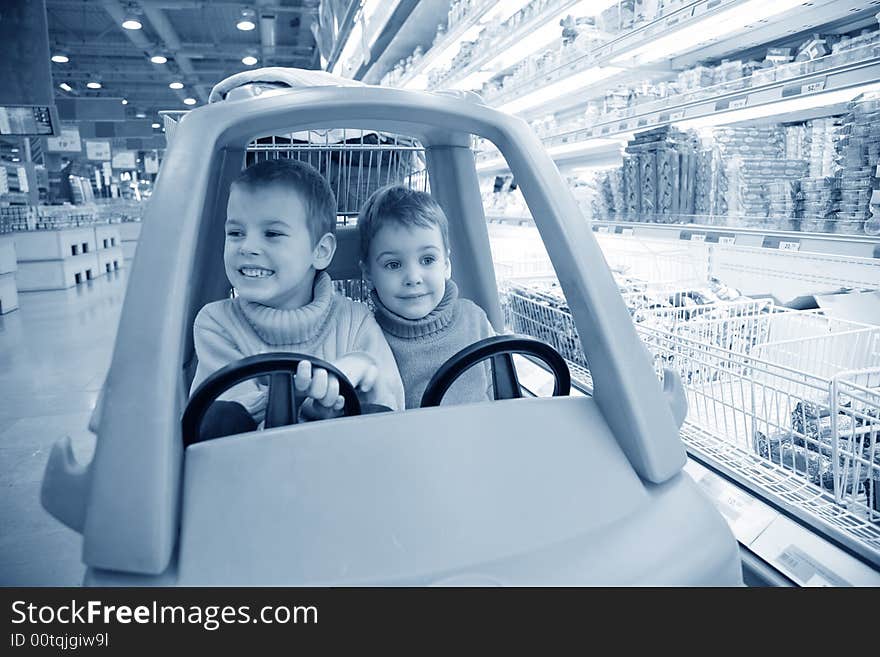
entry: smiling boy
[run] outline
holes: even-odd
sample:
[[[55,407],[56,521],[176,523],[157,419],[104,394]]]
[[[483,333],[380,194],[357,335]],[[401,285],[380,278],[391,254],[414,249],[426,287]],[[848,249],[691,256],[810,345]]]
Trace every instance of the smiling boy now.
[[[298,352],[327,360],[346,373],[364,402],[396,410],[403,408],[403,389],[392,352],[367,307],[335,293],[329,275],[322,270],[329,266],[335,252],[336,201],[327,181],[312,167],[297,160],[267,160],[247,168],[231,185],[225,227],[224,265],[229,280],[238,296],[205,305],[196,317],[193,330],[198,363],[192,390],[219,368],[244,357],[275,351]],[[234,387],[209,409],[202,426],[202,439],[254,430],[264,417],[268,388],[255,379]],[[296,371],[295,386],[311,400],[319,418],[341,409],[344,400],[339,396],[338,382],[323,369],[312,371],[311,364],[305,360]]]

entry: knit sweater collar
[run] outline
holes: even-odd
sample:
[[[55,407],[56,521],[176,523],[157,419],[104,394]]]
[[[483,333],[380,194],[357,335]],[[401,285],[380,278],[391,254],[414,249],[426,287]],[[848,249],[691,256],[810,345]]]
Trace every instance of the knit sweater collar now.
[[[429,314],[422,318],[413,320],[405,318],[395,313],[383,305],[374,289],[371,293],[371,297],[375,311],[375,317],[382,330],[398,338],[409,339],[424,337],[445,329],[453,320],[457,306],[455,302],[458,298],[458,288],[453,280],[447,279],[444,295],[439,304]]]
[[[311,302],[299,308],[293,309],[278,309],[238,298],[239,306],[246,320],[264,342],[272,346],[295,344],[312,339],[322,330],[329,317],[333,299],[333,286],[329,275],[322,271],[316,275],[313,290],[313,298]]]

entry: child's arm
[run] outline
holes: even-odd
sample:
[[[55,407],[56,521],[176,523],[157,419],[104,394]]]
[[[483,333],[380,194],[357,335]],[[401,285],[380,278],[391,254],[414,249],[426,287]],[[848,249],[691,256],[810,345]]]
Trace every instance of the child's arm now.
[[[379,325],[370,313],[365,313],[363,321],[357,330],[350,352],[363,352],[372,359],[375,365],[375,380],[369,390],[363,390],[365,399],[369,403],[382,405],[394,410],[401,410],[405,408],[403,384],[392,352]]]
[[[191,388],[190,394],[210,375],[225,366],[245,357],[219,321],[206,306],[201,309],[195,320],[193,331],[194,341],[198,364]],[[259,424],[264,419],[267,393],[259,387],[254,379],[237,385],[222,395],[221,399],[241,403]]]

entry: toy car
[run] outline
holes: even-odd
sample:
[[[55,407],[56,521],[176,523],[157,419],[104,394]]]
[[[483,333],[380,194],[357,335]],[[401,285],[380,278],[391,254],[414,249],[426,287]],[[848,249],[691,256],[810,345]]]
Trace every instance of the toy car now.
[[[741,585],[739,548],[725,520],[682,469],[686,459],[678,425],[594,237],[555,166],[525,122],[481,104],[475,97],[374,87],[321,87],[269,91],[253,98],[219,101],[192,111],[178,125],[146,212],[107,378],[90,426],[97,436],[95,457],[86,467],[75,462],[68,438],[55,445],[47,465],[41,498],[47,511],[83,535],[87,585],[430,585],[434,584],[569,585]],[[370,130],[415,138],[424,150],[431,192],[447,213],[460,293],[481,306],[499,333],[503,320],[471,144],[472,134],[491,140],[505,157],[536,222],[567,299],[593,379],[593,395],[520,398],[356,416],[284,426],[184,446],[182,421],[195,365],[191,324],[202,305],[230,294],[222,263],[223,228],[229,185],[245,164],[248,144],[258,137],[319,128]],[[334,280],[358,280],[357,241],[352,227],[341,227],[337,253],[329,271]],[[496,356],[510,345],[488,347]]]

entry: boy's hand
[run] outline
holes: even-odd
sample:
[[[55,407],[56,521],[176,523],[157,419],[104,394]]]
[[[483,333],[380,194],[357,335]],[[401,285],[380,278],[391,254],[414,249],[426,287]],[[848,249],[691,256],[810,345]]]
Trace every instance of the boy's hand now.
[[[352,352],[335,360],[333,363],[339,370],[343,372],[355,388],[360,390],[365,393],[369,392],[375,384],[378,377],[378,367],[374,358],[365,352]]]
[[[316,415],[311,419],[320,419],[326,417],[333,417],[336,412],[341,411],[345,401],[343,397],[339,395],[339,383],[336,377],[331,375],[325,370],[321,368],[313,368],[310,361],[304,360],[299,363],[294,379],[294,386],[297,391],[306,395],[307,403],[303,405],[305,410],[308,406],[305,416]]]
[[[338,416],[346,401],[339,393],[339,380],[322,368],[313,368],[310,361],[304,360],[299,363],[294,380],[296,391],[304,393],[307,398],[302,406],[301,413],[305,420],[325,419]],[[334,361],[333,365],[343,372],[355,388],[365,393],[371,391],[378,377],[378,368],[373,358],[365,352],[352,352]]]

